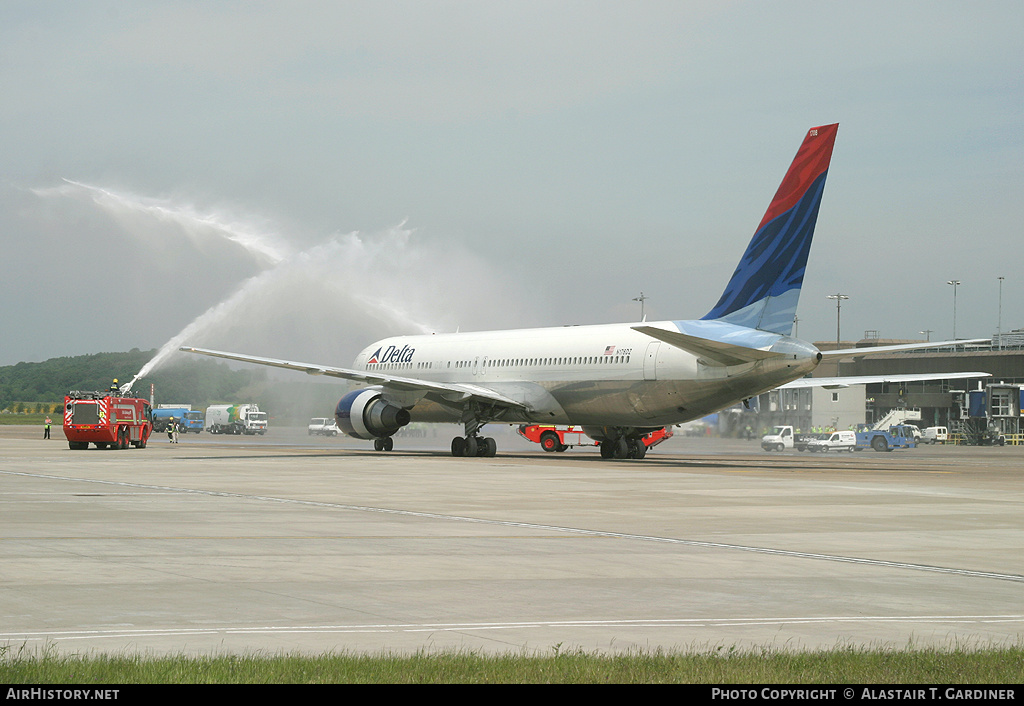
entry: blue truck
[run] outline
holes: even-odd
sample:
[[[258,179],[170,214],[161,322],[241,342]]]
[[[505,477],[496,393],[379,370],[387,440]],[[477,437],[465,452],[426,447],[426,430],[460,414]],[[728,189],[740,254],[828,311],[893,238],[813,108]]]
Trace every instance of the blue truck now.
[[[872,449],[878,452],[886,452],[895,449],[916,448],[914,429],[907,425],[899,424],[890,426],[886,429],[871,429],[857,431],[856,435],[857,441],[855,450],[859,451],[868,449]]]
[[[165,432],[172,418],[178,426],[179,433],[186,433],[190,432],[199,433],[204,429],[204,417],[201,411],[193,411],[189,405],[180,405],[168,406],[162,405],[153,410],[153,432]]]

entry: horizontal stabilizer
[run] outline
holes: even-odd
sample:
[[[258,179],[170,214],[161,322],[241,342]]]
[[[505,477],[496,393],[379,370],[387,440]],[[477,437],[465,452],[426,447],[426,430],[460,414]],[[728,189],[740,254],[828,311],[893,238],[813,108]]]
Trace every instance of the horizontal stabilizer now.
[[[633,326],[631,328],[680,349],[701,357],[706,364],[719,367],[740,365],[783,356],[783,354],[731,344],[649,326]]]

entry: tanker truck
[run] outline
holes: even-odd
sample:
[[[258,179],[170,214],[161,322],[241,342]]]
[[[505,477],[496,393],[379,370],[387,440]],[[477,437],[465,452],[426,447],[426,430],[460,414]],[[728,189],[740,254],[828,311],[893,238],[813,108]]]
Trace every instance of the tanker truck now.
[[[153,431],[158,433],[166,431],[172,418],[177,425],[180,432],[185,433],[191,432],[200,433],[204,427],[203,412],[191,410],[191,405],[176,404],[174,405],[159,405],[153,412]]]
[[[243,434],[250,435],[257,434],[262,435],[266,433],[268,416],[266,412],[260,411],[258,405],[253,402],[233,405],[214,405],[207,408],[206,413],[207,430],[212,434]]]

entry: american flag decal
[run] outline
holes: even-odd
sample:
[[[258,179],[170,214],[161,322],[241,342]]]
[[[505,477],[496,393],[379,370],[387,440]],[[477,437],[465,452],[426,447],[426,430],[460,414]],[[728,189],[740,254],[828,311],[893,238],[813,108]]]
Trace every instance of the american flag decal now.
[[[605,350],[604,355],[610,355],[614,354],[615,348],[615,346],[607,346]]]

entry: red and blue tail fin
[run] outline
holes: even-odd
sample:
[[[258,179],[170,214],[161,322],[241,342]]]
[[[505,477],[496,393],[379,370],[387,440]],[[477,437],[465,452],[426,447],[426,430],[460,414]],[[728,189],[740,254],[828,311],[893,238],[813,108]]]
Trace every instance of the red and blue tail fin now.
[[[742,326],[790,336],[824,185],[839,124],[831,124],[810,129],[722,296],[717,304],[702,320],[720,320]]]

